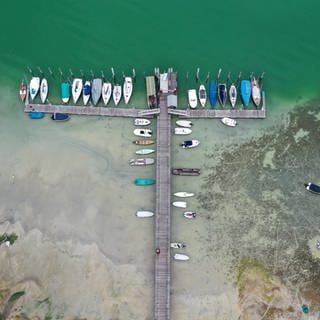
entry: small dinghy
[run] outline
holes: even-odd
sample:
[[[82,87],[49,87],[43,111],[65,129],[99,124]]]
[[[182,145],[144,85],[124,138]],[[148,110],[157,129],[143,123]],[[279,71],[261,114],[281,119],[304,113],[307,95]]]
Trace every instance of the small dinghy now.
[[[46,100],[48,95],[48,83],[46,78],[42,78],[40,86],[40,98],[42,103],[45,103]]]
[[[307,190],[311,192],[316,194],[320,194],[320,186],[317,185],[313,183],[310,182],[304,185],[306,189]]]
[[[154,164],[155,160],[152,158],[140,158],[136,159],[131,159],[129,160],[129,164],[132,166],[143,166],[150,165]]]
[[[200,103],[202,107],[204,107],[206,103],[207,97],[207,95],[205,87],[202,83],[199,88],[199,90],[198,94]]]
[[[174,206],[180,208],[185,208],[187,207],[187,203],[183,201],[176,201],[171,204]]]
[[[190,197],[194,196],[194,193],[186,192],[178,192],[174,193],[174,196],[178,197],[187,198],[185,197]]]
[[[136,140],[132,142],[135,144],[138,145],[150,145],[155,143],[155,140]]]
[[[194,212],[188,211],[183,213],[184,217],[186,217],[188,219],[195,219],[196,217],[196,213]]]
[[[186,245],[182,243],[176,242],[172,242],[174,243],[170,243],[170,247],[176,249],[181,249],[186,247]]]
[[[226,125],[228,126],[235,127],[237,124],[236,120],[235,120],[231,118],[225,117],[221,119],[221,122]]]
[[[191,89],[189,90],[188,91],[188,97],[189,107],[193,109],[195,109],[197,106],[197,93],[195,89]]]
[[[27,93],[27,85],[22,81],[19,92],[20,97],[22,101],[22,102],[26,99]]]
[[[141,218],[145,218],[154,216],[154,213],[150,211],[137,211],[136,214],[137,217]]]
[[[174,133],[177,135],[188,135],[192,133],[192,130],[189,128],[174,128]]]
[[[134,125],[139,126],[143,126],[151,124],[151,121],[147,119],[139,118],[138,118],[134,120]]]
[[[111,97],[112,93],[112,84],[109,82],[104,82],[102,88],[102,98],[105,106],[107,105]]]
[[[122,93],[122,87],[119,85],[115,85],[113,89],[113,100],[116,107],[119,103],[121,99]]]
[[[141,155],[145,155],[150,154],[155,152],[155,150],[153,149],[141,149],[139,150],[138,150],[134,153]]]
[[[44,117],[45,115],[45,113],[41,112],[30,112],[29,114],[29,118],[32,119],[40,119]]]
[[[187,128],[191,128],[193,124],[191,121],[187,120],[177,120],[176,123],[178,126]]]
[[[72,89],[71,87],[72,95],[72,96],[74,104],[76,104],[78,100],[79,99],[83,89],[83,80],[80,78],[75,78],[72,83]]]
[[[61,122],[68,121],[70,118],[69,114],[59,113],[55,113],[51,115],[51,119],[57,122]]]
[[[200,144],[199,140],[187,140],[185,141],[179,145],[183,148],[192,148],[196,147]]]
[[[136,129],[133,131],[134,135],[144,137],[151,137],[152,135],[152,130],[150,129]]]
[[[179,254],[177,252],[174,256],[174,259],[180,261],[186,261],[190,259],[189,256],[183,254]]]
[[[91,95],[91,83],[90,81],[86,81],[83,88],[83,101],[84,105],[87,105]]]

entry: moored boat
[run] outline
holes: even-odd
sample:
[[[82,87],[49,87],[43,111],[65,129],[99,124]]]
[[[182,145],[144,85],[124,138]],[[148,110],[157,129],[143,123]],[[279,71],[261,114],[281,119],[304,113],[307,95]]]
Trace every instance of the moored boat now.
[[[221,105],[223,107],[225,106],[227,99],[227,87],[226,83],[219,83],[218,86],[218,98]]]
[[[151,165],[155,163],[155,160],[152,158],[140,158],[136,159],[131,159],[129,160],[129,164],[132,166],[142,166]]]
[[[178,126],[187,128],[191,128],[193,124],[190,120],[177,120],[176,123]]]
[[[199,88],[198,94],[200,103],[202,107],[204,107],[206,103],[207,97],[206,89],[204,85],[202,83]]]
[[[306,189],[307,190],[313,193],[318,194],[320,195],[320,186],[317,185],[311,182],[308,182],[308,183],[304,185]]]
[[[188,135],[192,133],[192,130],[190,128],[186,128],[180,127],[182,128],[174,128],[174,133],[177,135]]]
[[[260,107],[259,106],[261,102],[261,90],[258,82],[255,77],[252,77],[251,82],[251,89],[252,99],[256,107]]]
[[[63,82],[61,85],[61,98],[63,102],[64,103],[68,103],[68,102],[70,98],[70,86],[69,82]]]
[[[70,118],[69,114],[61,113],[54,113],[51,115],[51,119],[58,122],[64,122],[69,120]]]
[[[87,104],[90,98],[91,94],[91,82],[87,80],[84,85],[83,90],[83,101],[84,105],[88,105]]]
[[[80,78],[75,78],[72,83],[72,89],[71,87],[73,102],[76,104],[78,100],[79,99],[83,89],[83,80]]]
[[[38,77],[32,77],[32,78],[29,85],[29,91],[31,100],[34,100],[38,93],[40,88],[40,78]]]
[[[192,140],[187,140],[180,144],[181,147],[184,148],[192,148],[197,147],[200,143],[200,141],[198,140],[194,140],[194,139]]]
[[[194,196],[194,193],[186,192],[177,192],[173,194],[177,197],[178,197],[187,198],[185,197],[190,197]]]
[[[112,84],[109,82],[104,82],[102,86],[102,98],[105,106],[107,105],[110,100],[112,93]]]
[[[41,112],[31,112],[28,114],[30,119],[40,119],[44,117],[45,115],[45,113]]]
[[[154,216],[154,212],[148,211],[137,211],[136,214],[137,217],[142,218],[150,217]]]
[[[210,84],[209,93],[209,98],[211,107],[214,108],[216,107],[216,84],[214,80],[211,80]]]
[[[176,249],[181,249],[186,247],[186,245],[182,243],[178,242],[172,242],[174,243],[170,243],[170,247]]]
[[[176,168],[172,169],[172,175],[189,176],[199,176],[200,174],[200,169],[198,168]]]
[[[133,133],[135,134],[133,135],[144,137],[151,137],[152,135],[152,130],[150,129],[134,129]]]
[[[125,104],[129,104],[128,103],[130,99],[132,94],[133,88],[132,78],[130,77],[125,77],[124,83],[123,86],[123,93]]]
[[[139,150],[138,150],[134,153],[141,155],[145,155],[150,154],[155,152],[155,150],[153,149],[141,149]]]
[[[138,145],[150,145],[155,143],[155,140],[136,140],[132,142],[135,144]]]
[[[151,124],[151,121],[147,119],[142,118],[138,118],[134,120],[134,125],[139,126],[143,126]]]
[[[193,109],[195,109],[197,106],[197,93],[195,89],[191,89],[189,90],[188,91],[188,99],[189,107]]]
[[[102,79],[98,78],[94,78],[96,79],[93,79],[92,84],[91,96],[93,105],[96,105],[99,101],[101,96],[102,90]]]
[[[40,98],[42,103],[45,103],[46,100],[48,95],[48,83],[46,78],[42,78],[40,86]]]
[[[251,82],[248,80],[242,80],[241,83],[240,92],[241,90],[241,96],[243,103],[245,107],[248,107],[250,101],[251,93]]]
[[[19,94],[22,101],[24,101],[26,99],[27,93],[27,85],[22,81],[21,85],[20,86]]]
[[[183,213],[184,217],[188,219],[194,219],[196,218],[196,214],[195,212],[187,211]]]
[[[221,122],[226,125],[228,126],[235,127],[237,124],[236,120],[231,118],[225,117],[221,119]]]
[[[114,85],[113,92],[113,100],[116,107],[119,103],[121,99],[122,93],[122,89],[120,85]]]
[[[137,179],[133,182],[135,182],[135,185],[140,186],[152,185],[156,183],[156,180],[152,179]]]
[[[232,84],[229,89],[229,98],[231,106],[234,108],[236,104],[237,98],[237,89],[235,85],[233,84]]]
[[[187,207],[187,203],[183,201],[176,201],[171,204],[174,206],[180,208],[185,208]]]
[[[177,252],[174,256],[174,259],[177,260],[182,261],[186,261],[190,259],[189,256],[182,254],[178,254]]]

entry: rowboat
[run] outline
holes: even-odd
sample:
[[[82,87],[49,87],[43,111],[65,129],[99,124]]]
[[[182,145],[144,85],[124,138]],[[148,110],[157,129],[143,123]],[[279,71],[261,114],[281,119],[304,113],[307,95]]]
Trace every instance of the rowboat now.
[[[184,197],[182,198],[190,197],[194,196],[194,193],[186,192],[177,192],[173,194],[177,197]]]
[[[64,122],[69,120],[70,118],[69,114],[59,113],[55,113],[51,115],[51,119],[58,122]]]
[[[112,84],[109,82],[104,82],[102,88],[102,98],[105,106],[107,105],[111,97],[112,93]]]
[[[150,129],[134,129],[133,133],[135,134],[133,135],[144,137],[151,137],[152,135],[152,130]]]
[[[177,252],[174,256],[174,259],[177,260],[182,261],[186,261],[190,259],[189,256],[182,254],[178,254]]]
[[[183,148],[192,148],[197,147],[200,143],[200,141],[198,140],[187,140],[185,141],[179,145]]]
[[[140,158],[136,159],[131,159],[129,160],[129,164],[132,166],[141,166],[150,165],[154,164],[155,160],[152,158]]]
[[[137,211],[136,214],[137,217],[142,218],[150,217],[154,216],[154,212],[148,211]]]
[[[233,84],[232,84],[229,89],[229,97],[231,105],[234,108],[235,107],[237,99],[237,90],[235,85]]]
[[[176,168],[171,170],[173,175],[186,176],[199,176],[200,174],[200,169],[198,168]]]
[[[244,106],[247,107],[249,105],[251,94],[251,82],[248,80],[242,80],[241,83],[241,88],[240,86],[241,91],[241,95]]]
[[[29,91],[31,100],[34,100],[39,91],[40,87],[40,78],[38,77],[32,77],[32,78],[29,85]]]
[[[198,94],[200,103],[202,107],[204,107],[206,103],[207,97],[206,89],[204,85],[202,83],[199,88]]]
[[[90,98],[91,94],[91,83],[90,81],[86,81],[83,88],[83,101],[84,105],[88,105],[87,104]]]
[[[225,106],[227,99],[227,87],[226,83],[221,83],[219,84],[218,85],[218,98],[221,105],[223,107]]]
[[[228,126],[235,127],[237,124],[236,120],[235,120],[231,118],[225,117],[221,119],[221,122],[226,125]]]
[[[45,115],[45,113],[41,112],[31,112],[28,114],[30,119],[40,119],[44,117]]]
[[[21,85],[20,86],[19,94],[22,101],[24,101],[26,99],[27,93],[27,85],[22,81]]]
[[[152,179],[137,179],[133,182],[135,182],[135,185],[140,186],[152,185],[155,184],[156,180]]]
[[[176,123],[177,125],[183,127],[187,128],[191,128],[193,124],[191,121],[187,120],[177,120]]]
[[[138,145],[150,145],[155,143],[155,140],[136,140],[132,142],[135,144]]]
[[[185,208],[187,207],[187,203],[183,201],[176,201],[171,204],[174,206],[180,208]]]
[[[134,120],[134,125],[139,126],[143,126],[151,124],[151,121],[147,119],[139,118],[138,118]]]
[[[194,109],[195,108],[197,107],[197,93],[195,89],[191,89],[189,90],[188,91],[188,100],[190,108]]]
[[[69,82],[63,82],[61,85],[61,96],[63,103],[68,103],[68,102],[70,98],[70,86]]]
[[[320,186],[317,185],[313,183],[310,182],[304,185],[306,189],[307,190],[311,192],[316,194],[320,194]]]
[[[46,78],[42,78],[40,86],[40,98],[42,103],[45,103],[46,100],[48,95],[48,83]]]
[[[172,242],[174,243],[170,243],[170,247],[176,249],[181,249],[186,247],[186,245],[182,243],[176,242]]]
[[[192,130],[189,128],[174,128],[174,133],[177,135],[188,135],[192,133]]]
[[[83,89],[83,80],[80,78],[75,78],[72,83],[72,89],[71,87],[72,95],[72,96],[74,104],[76,104],[78,100],[79,99]]]
[[[258,81],[254,78],[256,77],[252,77],[251,81],[252,95],[252,99],[257,108],[258,107],[259,107],[261,100],[261,90]]]
[[[129,104],[128,103],[130,99],[132,94],[133,88],[132,78],[130,77],[125,77],[124,83],[123,86],[123,93],[125,104]]]
[[[196,218],[196,214],[195,212],[187,211],[188,212],[184,212],[183,214],[185,218],[190,219],[194,219]]]
[[[113,89],[113,100],[115,105],[117,106],[121,99],[122,93],[122,89],[120,85],[115,85]]]
[[[153,149],[141,149],[139,150],[138,150],[134,153],[141,155],[145,155],[150,154],[155,152],[155,150]]]
[[[209,93],[209,98],[211,106],[214,109],[216,106],[216,84],[214,80],[211,80],[210,84]]]
[[[101,96],[102,90],[102,79],[98,78],[94,79],[93,78],[92,84],[92,88],[91,93],[92,101],[93,105],[96,105],[99,101]]]

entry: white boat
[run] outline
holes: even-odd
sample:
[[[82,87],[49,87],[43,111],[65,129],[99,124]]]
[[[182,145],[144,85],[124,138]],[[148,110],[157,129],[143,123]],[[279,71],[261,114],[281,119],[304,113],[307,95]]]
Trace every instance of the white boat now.
[[[172,242],[174,243],[170,243],[170,247],[176,249],[181,249],[186,247],[186,245],[182,243],[176,242]]]
[[[175,260],[186,261],[190,259],[189,256],[183,254],[179,254],[177,252],[174,256],[174,258]]]
[[[150,165],[154,164],[155,160],[152,158],[140,158],[136,159],[131,159],[129,160],[129,164],[132,166],[141,166]]]
[[[186,217],[188,219],[192,219],[196,218],[196,213],[194,212],[188,211],[183,213],[184,217]]]
[[[188,100],[190,108],[194,109],[195,108],[197,107],[197,93],[195,89],[191,89],[189,90],[188,91]]]
[[[139,126],[143,126],[151,124],[151,121],[147,119],[139,118],[138,118],[134,120],[134,125]]]
[[[187,207],[187,203],[183,201],[176,201],[171,204],[174,206],[180,208],[185,208]]]
[[[185,197],[190,197],[194,196],[194,193],[186,192],[178,192],[174,193],[174,196],[178,197],[187,198]]]
[[[183,148],[192,148],[197,147],[200,143],[200,141],[198,140],[187,140],[185,141],[179,145]]]
[[[98,78],[94,78],[92,82],[92,89],[91,96],[93,105],[95,105],[99,102],[102,92],[102,79]]]
[[[258,107],[259,107],[261,100],[261,90],[258,81],[257,81],[254,76],[251,80],[251,87],[252,87],[251,91],[252,99],[257,108]]]
[[[191,121],[187,120],[177,120],[176,123],[177,125],[183,127],[187,128],[191,128],[193,124]]]
[[[132,94],[133,88],[132,78],[130,77],[125,77],[124,83],[123,86],[123,93],[125,104],[129,104],[128,103],[130,99]]]
[[[192,130],[189,128],[175,128],[174,131],[175,134],[178,135],[188,135],[192,133]]]
[[[236,120],[235,120],[231,118],[225,117],[221,119],[221,122],[226,125],[228,126],[235,127],[237,124]]]
[[[140,129],[136,129],[133,131],[134,135],[144,137],[151,137],[152,135],[152,130],[150,129],[142,129],[138,128]]]
[[[138,150],[134,153],[141,155],[145,155],[150,154],[155,152],[155,150],[153,149],[140,149]]]
[[[237,90],[235,85],[233,84],[232,84],[229,89],[229,97],[231,105],[234,108],[235,107],[237,99]]]
[[[104,82],[102,88],[102,98],[105,106],[107,105],[111,97],[112,93],[112,84],[109,82]]]
[[[80,78],[75,78],[72,83],[72,90],[71,88],[73,101],[76,104],[78,100],[79,99],[83,89],[83,80]]]
[[[83,101],[84,105],[88,105],[87,104],[90,98],[91,94],[91,83],[90,81],[86,81],[83,87]]]
[[[202,107],[204,107],[206,103],[207,97],[206,89],[204,85],[202,83],[199,88],[199,90],[198,94],[200,103]]]
[[[29,91],[31,100],[35,100],[34,99],[38,93],[40,88],[40,78],[38,77],[32,77],[32,78],[29,85]]]
[[[142,218],[150,217],[154,216],[154,213],[150,211],[137,211],[136,214],[137,217]]]
[[[40,86],[40,96],[42,103],[45,103],[46,100],[48,95],[48,83],[46,78],[42,78]]]
[[[113,89],[113,100],[115,105],[117,106],[121,99],[122,93],[122,89],[120,85],[115,85]]]

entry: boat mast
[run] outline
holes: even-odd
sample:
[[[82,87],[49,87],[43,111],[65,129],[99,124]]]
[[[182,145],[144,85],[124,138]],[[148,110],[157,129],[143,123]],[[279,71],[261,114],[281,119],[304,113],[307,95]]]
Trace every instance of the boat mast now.
[[[116,80],[114,69],[115,68],[111,67],[112,76],[112,80],[115,85],[115,78]]]
[[[134,83],[136,82],[136,75],[135,68],[133,68],[132,71],[132,75]]]
[[[210,77],[210,71],[209,73],[208,71],[207,76],[205,80],[206,84],[207,83]]]
[[[196,82],[200,81],[199,80],[199,75],[200,69],[198,66],[196,73]]]

